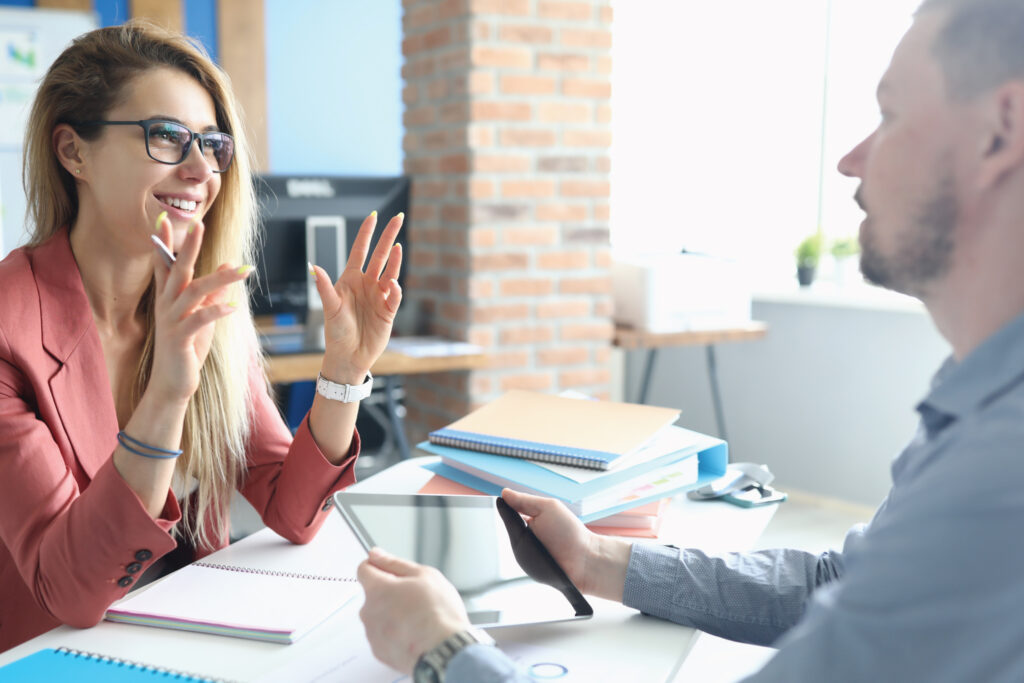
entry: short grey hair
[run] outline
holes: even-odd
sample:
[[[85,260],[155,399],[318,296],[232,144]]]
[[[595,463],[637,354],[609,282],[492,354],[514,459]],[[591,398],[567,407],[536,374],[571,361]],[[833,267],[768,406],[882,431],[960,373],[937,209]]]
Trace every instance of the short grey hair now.
[[[969,100],[1010,80],[1024,79],[1024,0],[924,0],[914,15],[941,9],[947,13],[946,21],[933,46],[933,51],[943,70],[949,95],[954,99]]]

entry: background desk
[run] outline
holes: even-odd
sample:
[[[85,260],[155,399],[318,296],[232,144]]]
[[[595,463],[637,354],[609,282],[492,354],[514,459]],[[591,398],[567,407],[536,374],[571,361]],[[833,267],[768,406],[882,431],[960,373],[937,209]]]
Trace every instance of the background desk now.
[[[705,345],[709,379],[718,434],[724,440],[728,440],[717,375],[717,369],[714,346],[720,343],[759,340],[767,334],[767,325],[763,322],[751,321],[745,324],[727,328],[659,333],[617,325],[613,340],[614,345],[625,350],[647,350],[637,403],[646,403],[651,378],[658,349],[662,347]]]
[[[363,600],[358,597],[294,645],[279,645],[248,640],[108,622],[83,630],[62,626],[0,655],[0,666],[46,647],[67,647],[200,674],[242,681],[369,681],[396,681],[400,676],[373,660],[358,615]],[[546,652],[563,653],[567,661],[584,661],[608,674],[600,680],[664,681],[673,679],[699,632],[635,612],[616,603],[589,597],[596,615],[587,621],[492,629],[498,644],[513,652],[540,645]],[[749,548],[763,531],[776,508],[744,509],[720,502],[697,503],[684,499],[673,500],[662,526],[661,541],[718,552]],[[282,552],[309,553],[336,558],[340,571],[352,570],[366,556],[338,515],[334,513],[311,545],[282,547]],[[354,486],[352,490],[375,492],[415,492],[432,476],[418,465],[431,460],[418,458],[400,463]]]
[[[478,369],[489,366],[490,358],[484,354],[466,354],[435,356],[411,356],[391,350],[385,350],[371,368],[371,373],[382,381],[388,425],[396,444],[400,459],[409,459],[410,451],[399,406],[399,379],[405,375]],[[302,344],[292,341],[288,344],[280,345],[271,342],[276,336],[285,335],[291,340],[306,338],[302,326],[277,328],[262,321],[256,321],[267,355],[267,374],[271,383],[282,384],[317,380],[322,361],[323,350],[302,349]]]

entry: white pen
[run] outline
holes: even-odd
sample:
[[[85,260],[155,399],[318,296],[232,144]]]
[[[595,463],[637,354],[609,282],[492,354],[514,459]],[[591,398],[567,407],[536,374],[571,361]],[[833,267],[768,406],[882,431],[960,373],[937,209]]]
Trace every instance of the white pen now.
[[[150,235],[151,239],[158,250],[161,257],[169,268],[173,265],[176,260],[175,256],[167,247],[157,235]]]

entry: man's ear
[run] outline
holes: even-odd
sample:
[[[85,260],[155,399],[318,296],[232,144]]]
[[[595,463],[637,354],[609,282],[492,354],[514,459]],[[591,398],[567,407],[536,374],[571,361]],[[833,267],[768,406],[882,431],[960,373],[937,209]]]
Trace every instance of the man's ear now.
[[[82,140],[70,125],[62,123],[56,126],[52,134],[52,146],[57,157],[62,166],[74,177],[80,177],[84,163]]]
[[[979,146],[979,187],[989,188],[997,184],[1007,176],[1024,167],[1024,81],[1011,81],[998,88],[988,96],[987,110],[983,114],[983,136]]]

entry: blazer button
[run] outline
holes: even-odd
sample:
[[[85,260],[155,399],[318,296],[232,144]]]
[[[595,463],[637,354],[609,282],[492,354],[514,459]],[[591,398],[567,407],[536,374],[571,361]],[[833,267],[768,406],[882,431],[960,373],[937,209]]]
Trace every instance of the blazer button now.
[[[142,564],[138,562],[134,562],[126,566],[126,571],[130,574],[134,574],[139,572],[142,568]]]
[[[117,583],[119,587],[126,587],[132,584],[134,580],[133,577],[127,575],[120,578]]]
[[[137,551],[134,556],[137,561],[142,562],[149,560],[152,556],[152,552],[147,549],[143,549]]]

